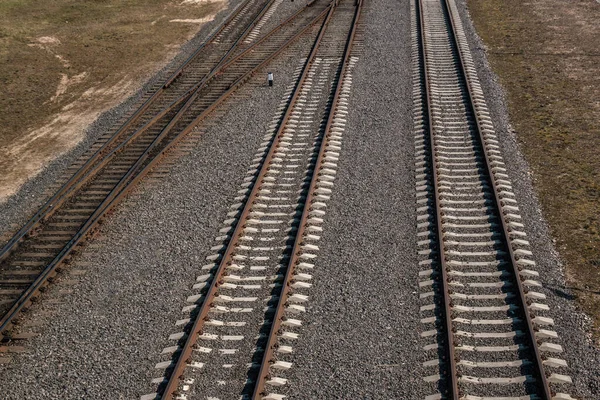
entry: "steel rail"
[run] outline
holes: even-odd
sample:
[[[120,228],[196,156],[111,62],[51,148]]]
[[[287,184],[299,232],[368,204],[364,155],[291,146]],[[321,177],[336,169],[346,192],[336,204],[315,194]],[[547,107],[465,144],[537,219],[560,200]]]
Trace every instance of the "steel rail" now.
[[[251,191],[248,196],[235,228],[231,236],[227,247],[215,272],[210,285],[206,293],[201,307],[195,318],[194,322],[183,346],[177,362],[172,371],[160,400],[171,400],[179,385],[179,381],[184,372],[198,337],[201,333],[219,286],[226,271],[227,266],[233,263],[233,254],[246,225],[242,222],[248,219],[257,195],[261,188],[265,176],[268,171],[270,162],[273,158],[276,150],[281,142],[283,129],[279,129],[276,138],[271,144]],[[320,42],[324,29],[334,8],[330,6],[324,10],[327,14],[311,50],[290,100],[289,104],[294,103],[298,97],[299,89],[307,74],[310,63],[314,55],[314,51]],[[279,127],[284,126],[291,114],[291,107],[288,106]],[[323,18],[323,12],[317,19]]]
[[[249,52],[254,50],[263,41],[274,34],[281,26],[294,18],[305,9],[299,10],[280,25],[268,33],[265,37],[254,43],[249,47],[234,57],[228,60],[228,57],[236,50],[236,46],[250,33],[253,28],[275,0],[270,0],[270,2],[264,7],[262,11],[246,29],[214,67],[197,83],[184,94],[162,110],[143,126],[139,128],[115,148],[105,155],[101,162],[95,166],[69,188],[69,192],[65,193],[60,203],[54,205],[54,210],[61,203],[65,201],[70,194],[92,179],[94,174],[99,172],[114,157],[124,148],[129,145],[169,112],[173,110],[180,102],[185,102],[174,117],[168,123],[167,128],[169,129],[173,126],[199,95],[200,91],[205,88],[209,81],[240,58]],[[313,4],[317,0],[312,0],[305,8]],[[47,213],[46,218],[50,217],[53,214]]]
[[[210,107],[203,111],[181,132],[176,135],[179,138],[183,137],[193,129],[195,125],[203,119],[209,114],[223,101],[232,93],[247,79],[256,71],[269,62],[298,38],[315,23],[322,18],[324,14],[328,13],[331,7],[327,7],[323,12],[316,17],[299,32],[289,39],[273,53],[250,71],[249,71],[232,84],[228,91],[216,100]],[[160,143],[169,132],[173,125],[170,125],[162,132],[146,150],[119,183],[117,187],[122,183],[121,187],[125,187],[129,185],[127,179],[134,175],[137,169],[142,166],[149,156],[151,151]],[[178,142],[174,138],[156,157],[164,154]],[[135,183],[144,175],[138,174],[135,175]],[[145,166],[143,171],[149,171],[149,166]],[[157,161],[153,157],[153,162]]]
[[[437,241],[442,278],[442,286],[441,291],[444,303],[443,307],[444,321],[447,345],[446,346],[446,378],[448,382],[449,393],[447,395],[447,399],[458,400],[460,395],[458,385],[454,334],[453,330],[450,291],[448,279],[446,260],[443,241],[442,212],[439,204],[440,194],[438,182],[438,172],[435,163],[434,135],[433,128],[433,117],[431,111],[431,98],[430,87],[427,68],[428,60],[426,46],[426,40],[423,9],[422,4],[423,0],[417,0],[419,21],[420,45],[421,58],[423,63],[428,121],[427,128],[429,132],[430,147],[432,166],[434,193],[433,203],[436,211]]]
[[[543,359],[540,352],[535,334],[535,328],[530,314],[526,297],[527,292],[523,285],[518,267],[518,259],[510,242],[510,235],[511,229],[502,210],[502,200],[500,197],[500,191],[490,166],[491,165],[489,152],[483,135],[483,131],[480,116],[475,108],[475,103],[471,83],[466,71],[464,59],[457,37],[458,37],[454,21],[454,16],[448,0],[443,1],[446,10],[452,33],[451,38],[458,54],[459,61],[459,68],[467,90],[468,96],[468,107],[471,111],[476,121],[477,133],[478,142],[483,151],[485,161],[484,170],[490,181],[494,194],[493,202],[501,220],[503,242],[509,254],[510,260],[509,264],[518,287],[518,298],[522,308],[527,324],[527,335],[535,358],[534,362],[535,364],[536,374],[540,380],[540,384],[542,391],[542,400],[550,400],[552,395],[543,364]]]
[[[191,55],[184,62],[171,76],[164,84],[162,88],[167,88],[182,74],[183,70],[204,48],[206,43],[212,43],[223,31],[243,10],[252,0],[246,0],[244,3],[237,7],[236,11],[231,15],[227,19],[224,23],[220,25],[219,29],[215,32]],[[251,25],[254,26],[257,22],[274,2],[270,1],[269,0],[261,10],[258,17],[252,21]],[[244,35],[245,31],[241,34]]]
[[[274,2],[274,0],[269,0],[253,20],[211,71],[197,84],[161,111],[142,127],[137,130],[115,149],[104,155],[109,147],[132,125],[181,74],[185,67],[189,65],[207,45],[211,43],[252,0],[246,0],[241,6],[236,9],[220,27],[217,31],[210,35],[191,56],[187,58],[184,62],[151,97],[144,102],[124,123],[111,138],[98,149],[77,171],[69,180],[62,185],[59,189],[0,250],[0,262],[7,258],[25,236],[32,231],[37,224],[49,218],[66,199],[76,190],[89,180],[94,173],[107,164],[111,157],[124,146],[136,138],[180,103],[190,97],[194,90],[205,83],[208,78],[214,76],[218,68],[237,46],[250,32]],[[93,165],[101,158],[99,164]]]
[[[273,318],[261,363],[257,381],[253,390],[252,400],[260,400],[265,394],[265,385],[270,373],[270,366],[274,358],[277,345],[277,336],[284,318],[284,309],[290,294],[292,279],[297,266],[300,262],[301,248],[304,243],[305,232],[307,225],[306,221],[312,208],[313,196],[316,187],[320,169],[324,168],[322,165],[327,147],[328,138],[331,134],[331,129],[335,115],[335,109],[341,93],[344,75],[347,69],[353,43],[356,32],[356,27],[361,14],[362,0],[358,0],[355,4],[355,10],[350,30],[345,46],[334,95],[330,106],[326,124],[311,179],[302,211],[298,228],[282,285],[282,289],[277,302],[275,314]],[[283,132],[283,126],[279,129]],[[287,109],[290,111],[292,107]]]
[[[208,77],[207,76],[190,96],[185,100],[185,104],[183,106],[171,120],[167,126],[163,129],[159,135],[148,147],[143,156],[152,149],[165,137],[198,97],[200,94],[200,90],[204,88],[207,82],[218,74],[223,72],[228,67],[248,53],[252,52],[264,42],[266,41],[287,24],[293,20],[307,8],[311,6],[316,0],[313,0],[303,8],[299,10],[275,28],[262,38],[218,68],[216,66]],[[231,87],[236,86],[240,80],[238,80],[231,85]],[[220,64],[225,61],[226,56],[224,56],[219,63]],[[194,123],[198,121],[197,117],[190,125],[194,125]],[[236,43],[241,41],[243,37],[240,37]],[[250,27],[247,30],[248,33],[251,29]],[[272,55],[268,60],[271,60]]]
[[[148,122],[133,133],[122,143],[105,156],[101,164],[95,166],[93,170],[88,172],[82,179],[71,188],[71,192],[82,186],[87,180],[91,179],[91,175],[97,172],[103,167],[120,151],[141,135],[161,118],[171,111],[181,102],[185,102],[183,106],[178,111],[176,115],[172,118],[167,126],[170,129],[173,125],[189,107],[198,96],[201,90],[206,87],[210,80],[216,76],[243,56],[252,51],[286,24],[295,18],[307,8],[313,5],[317,0],[313,0],[303,8],[299,10],[278,26],[252,45],[231,59],[227,59],[236,49],[236,47],[251,31],[268,9],[268,5],[270,5],[276,0],[272,0],[263,9],[261,13],[255,18],[252,24],[247,27],[243,34],[239,37],[228,51],[203,79],[192,87],[183,95],[161,111]]]
[[[171,148],[184,136],[192,130],[197,123],[211,112],[256,71],[270,61],[288,47],[326,14],[332,6],[328,6],[316,17],[311,20],[306,26],[285,42],[265,60],[241,77],[222,95],[217,99],[169,143],[130,181],[129,180],[149,156],[150,151],[160,142],[156,139],[139,158],[102,202],[79,230],[63,248],[59,253],[44,269],[36,279],[22,294],[7,313],[0,320],[0,335],[8,329],[12,321],[31,300],[48,278],[54,275],[57,267],[68,255],[72,250],[98,222],[104,215],[111,208],[144,176],[162,157]]]

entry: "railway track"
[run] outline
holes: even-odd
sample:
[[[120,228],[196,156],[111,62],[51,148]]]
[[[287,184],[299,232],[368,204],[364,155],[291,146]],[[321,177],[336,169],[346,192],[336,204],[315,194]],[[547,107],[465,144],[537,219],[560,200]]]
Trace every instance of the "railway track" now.
[[[162,351],[154,391],[141,399],[185,399],[201,395],[214,400],[230,398],[282,400],[289,387],[294,347],[301,335],[302,318],[309,296],[327,205],[332,192],[346,119],[354,63],[352,51],[362,7],[362,0],[314,1],[269,32],[260,33],[274,1],[247,0],[192,58],[153,93],[123,126],[103,144],[45,206],[0,251],[0,332],[10,339],[10,326],[101,219],[185,135],[255,73],[302,36],[315,37],[310,53],[302,65],[253,161],[209,257],[177,324],[179,331],[169,337],[173,344]],[[425,381],[432,394],[425,399],[505,400],[546,399],[569,400],[570,379],[545,298],[527,237],[454,0],[412,0],[416,167],[422,312]]]
[[[0,332],[6,338],[10,338],[10,328],[21,311],[29,306],[44,286],[49,282],[76,247],[94,229],[105,214],[142,178],[160,161],[163,155],[242,85],[256,72],[307,32],[327,14],[331,4],[321,0],[313,1],[266,34],[255,33],[251,40],[246,40],[273,3],[269,1],[248,0],[233,14],[225,25],[211,36],[206,44],[166,81],[114,135],[110,137],[0,251]]]
[[[95,166],[106,161],[106,156],[117,147],[130,140],[134,134],[140,133],[142,129],[147,129],[158,116],[167,111],[177,109],[203,78],[218,70],[218,63],[223,60],[235,50],[239,41],[247,38],[252,30],[273,5],[273,1],[263,2],[252,0],[245,0],[232,14],[198,49],[162,82],[155,84],[143,98],[135,112],[120,125],[114,133],[103,136],[68,170],[68,181],[64,184],[56,187],[56,192],[24,226],[8,242],[0,251],[0,259],[5,258],[23,238],[32,232],[36,225],[49,217],[77,186],[86,182],[86,173]]]
[[[281,113],[276,116],[245,178],[236,204],[232,206],[208,261],[194,288],[198,291],[187,299],[190,304],[182,309],[187,316],[176,323],[182,330],[170,336],[175,345],[163,349],[162,356],[167,360],[157,363],[156,368],[165,373],[152,382],[158,386],[156,392],[143,396],[142,400],[184,398],[201,395],[210,399],[238,398],[274,400],[283,398],[287,383],[286,372],[293,366],[289,359],[298,336],[312,278],[310,272],[315,266],[324,215],[334,182],[343,132],[348,112],[347,105],[351,82],[351,71],[356,60],[351,54],[362,3],[351,0],[343,0],[327,12],[306,62],[297,72],[296,82],[282,100]]]
[[[427,399],[572,399],[564,390],[572,381],[565,373],[568,364],[558,356],[562,351],[548,311],[535,263],[503,159],[454,0],[416,0],[413,6],[413,45],[414,79],[420,84],[415,93],[415,128],[419,250],[421,270],[423,339],[427,341],[424,367],[428,374],[425,379],[431,386],[432,395]]]

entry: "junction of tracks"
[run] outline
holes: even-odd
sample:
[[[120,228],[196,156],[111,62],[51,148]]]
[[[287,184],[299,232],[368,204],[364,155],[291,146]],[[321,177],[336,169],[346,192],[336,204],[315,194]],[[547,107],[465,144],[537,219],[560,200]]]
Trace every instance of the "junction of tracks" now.
[[[472,54],[473,38],[463,4],[452,0],[415,0],[403,2],[364,0],[311,1],[243,0],[232,4],[223,20],[204,32],[205,41],[183,64],[168,72],[114,128],[98,137],[96,143],[71,166],[46,201],[0,249],[1,398],[270,399],[360,398],[505,400],[593,398],[589,375],[579,376],[577,370],[595,363],[593,353],[585,353],[585,334],[571,322],[572,306],[550,289],[561,270],[543,250],[547,237],[539,236],[526,181],[512,185],[516,167],[504,161],[519,152],[507,140],[499,110],[487,106],[491,85],[479,77],[486,65]],[[266,85],[267,72],[274,73],[274,86]]]

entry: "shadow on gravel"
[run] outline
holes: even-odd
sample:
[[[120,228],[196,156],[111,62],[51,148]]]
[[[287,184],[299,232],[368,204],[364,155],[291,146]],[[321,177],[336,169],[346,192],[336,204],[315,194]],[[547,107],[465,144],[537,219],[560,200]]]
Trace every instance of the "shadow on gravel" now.
[[[545,287],[551,291],[556,295],[562,298],[569,300],[575,300],[577,296],[574,293],[578,292],[587,294],[596,295],[600,295],[600,291],[596,291],[578,287],[572,286],[568,286],[559,285],[561,286],[553,285],[546,285]]]

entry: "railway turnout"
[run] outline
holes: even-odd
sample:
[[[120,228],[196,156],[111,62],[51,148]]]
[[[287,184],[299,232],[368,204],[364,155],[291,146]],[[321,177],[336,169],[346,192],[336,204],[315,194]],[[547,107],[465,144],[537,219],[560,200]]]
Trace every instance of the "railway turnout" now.
[[[295,362],[294,353],[301,342],[322,238],[327,229],[326,216],[331,205],[348,117],[354,67],[359,59],[364,33],[365,0],[312,0],[265,33],[267,23],[282,0],[244,0],[217,30],[181,66],[145,97],[139,108],[110,136],[0,250],[0,339],[10,343],[14,325],[81,245],[96,229],[105,216],[196,127],[233,99],[233,95],[256,75],[269,76],[269,85],[275,86],[269,65],[299,42],[306,44],[292,79],[224,221],[190,294],[155,368],[151,392],[141,396],[141,400],[202,398],[283,400],[287,395]],[[546,298],[525,227],[459,15],[455,0],[411,0],[415,163],[420,307],[420,335],[423,342],[423,384],[429,393],[425,399],[500,400],[574,400],[567,392],[572,382]]]
[[[124,125],[119,131],[80,168],[77,172],[25,225],[0,251],[1,296],[0,307],[0,332],[6,334],[21,310],[27,307],[74,249],[94,228],[104,215],[154,166],[160,161],[162,156],[255,73],[324,17],[330,6],[324,1],[312,2],[271,31],[252,43],[247,45],[243,40],[268,8],[268,4],[250,0],[240,8],[244,12],[234,14],[230,22],[212,36],[203,48],[207,52],[199,52],[185,63]],[[199,54],[203,54],[202,61],[195,59]]]

